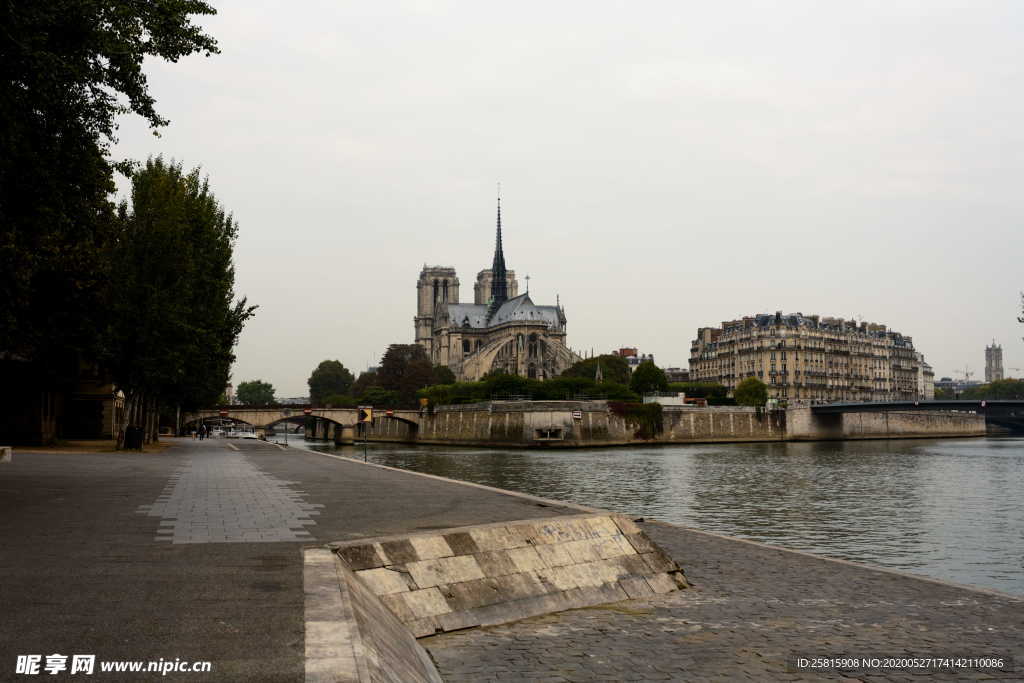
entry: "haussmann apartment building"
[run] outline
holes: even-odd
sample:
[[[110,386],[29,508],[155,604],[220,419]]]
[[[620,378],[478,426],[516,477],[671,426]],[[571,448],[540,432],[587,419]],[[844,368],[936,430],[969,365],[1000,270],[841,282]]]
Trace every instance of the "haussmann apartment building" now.
[[[722,383],[731,391],[746,377],[756,377],[767,384],[770,397],[794,403],[808,403],[838,401],[878,401],[931,399],[934,395],[932,370],[914,348],[911,337],[889,330],[883,325],[831,317],[776,312],[772,314],[760,314],[722,323],[720,328],[700,328],[691,346],[690,381]]]

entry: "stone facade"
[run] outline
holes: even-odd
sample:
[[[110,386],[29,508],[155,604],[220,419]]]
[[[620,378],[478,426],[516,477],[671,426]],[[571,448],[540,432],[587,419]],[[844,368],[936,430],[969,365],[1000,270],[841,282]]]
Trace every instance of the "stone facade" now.
[[[558,375],[580,358],[566,346],[566,317],[562,306],[536,305],[530,297],[529,292],[519,295],[514,271],[505,268],[501,232],[500,202],[498,208],[496,247],[492,268],[479,271],[474,288],[474,304],[460,303],[458,278],[454,268],[424,265],[417,283],[417,312],[414,321],[416,343],[421,344],[434,364],[448,366],[459,381],[474,381],[495,370],[540,379],[547,379]]]
[[[691,346],[690,373],[692,381],[718,382],[732,390],[746,377],[756,377],[768,385],[770,397],[801,403],[828,401],[919,400],[927,397],[928,376],[934,378],[931,368],[922,368],[923,356],[914,350],[911,337],[889,330],[883,325],[799,313],[785,315],[760,314],[722,323],[720,328],[700,328]]]
[[[990,383],[996,381],[1004,380],[1004,374],[1002,352],[1002,348],[993,341],[992,345],[985,348],[985,382]]]

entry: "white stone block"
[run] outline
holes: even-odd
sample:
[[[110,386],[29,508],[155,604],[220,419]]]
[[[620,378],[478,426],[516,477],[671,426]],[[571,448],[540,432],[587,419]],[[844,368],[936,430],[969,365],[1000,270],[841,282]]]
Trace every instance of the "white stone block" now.
[[[356,572],[357,576],[367,585],[374,594],[380,596],[410,591],[409,586],[404,576],[399,572],[385,568],[375,568]]]
[[[415,550],[417,555],[420,560],[426,560],[452,556],[454,553],[444,538],[440,536],[410,536],[409,540]]]
[[[557,567],[569,565],[575,562],[563,544],[546,544],[535,547],[537,552],[547,567]]]
[[[432,587],[427,589],[414,591],[399,595],[408,608],[417,619],[423,619],[453,611],[438,588]]]
[[[456,583],[484,578],[484,574],[473,556],[457,556],[407,563],[406,568],[410,573],[417,586],[422,589],[445,584]]]
[[[547,566],[540,556],[535,548],[531,547],[517,548],[506,551],[509,557],[516,566],[520,572],[524,572],[533,571],[546,568]]]

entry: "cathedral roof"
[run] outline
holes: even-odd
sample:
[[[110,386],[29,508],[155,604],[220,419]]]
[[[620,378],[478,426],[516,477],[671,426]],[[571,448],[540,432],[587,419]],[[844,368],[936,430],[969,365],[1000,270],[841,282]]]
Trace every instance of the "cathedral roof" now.
[[[555,328],[560,327],[564,320],[557,306],[538,306],[533,303],[528,292],[504,301],[496,310],[488,323],[488,305],[480,304],[448,304],[448,316],[452,325],[482,329],[510,322],[522,321],[527,322],[543,322]]]

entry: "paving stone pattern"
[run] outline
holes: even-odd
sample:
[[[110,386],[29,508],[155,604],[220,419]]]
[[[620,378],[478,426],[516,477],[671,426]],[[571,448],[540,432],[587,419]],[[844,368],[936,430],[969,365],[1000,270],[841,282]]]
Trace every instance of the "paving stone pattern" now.
[[[884,681],[937,680],[1024,680],[1024,601],[1018,599],[817,558],[655,523],[639,525],[685,569],[692,586],[687,590],[421,639],[446,681],[539,680],[562,681],[644,680],[714,681],[837,680]],[[1001,669],[949,671],[852,670],[817,673],[795,670],[790,661],[796,656],[1003,656],[1007,664]]]
[[[497,624],[568,609],[675,591],[686,585],[681,569],[628,518],[591,514],[451,529],[434,533],[333,544],[340,559],[417,637],[476,626]]]
[[[243,453],[191,453],[188,463],[175,472],[154,504],[140,506],[136,512],[163,519],[156,539],[177,544],[204,543],[310,541],[315,539],[305,527],[316,524],[312,518],[323,505],[303,502],[304,491],[289,488],[296,482],[280,480],[261,471]]]

